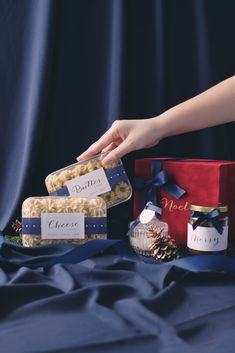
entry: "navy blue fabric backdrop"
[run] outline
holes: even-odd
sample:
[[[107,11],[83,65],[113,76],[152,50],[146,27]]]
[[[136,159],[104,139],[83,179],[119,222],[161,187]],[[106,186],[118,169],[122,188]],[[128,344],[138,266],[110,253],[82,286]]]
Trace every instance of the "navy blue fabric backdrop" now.
[[[115,119],[153,116],[234,74],[235,62],[234,1],[210,0],[147,0],[99,0],[39,0],[0,0],[0,117],[1,121],[0,138],[0,194],[0,229],[5,229],[16,216],[20,218],[20,205],[27,196],[47,194],[43,180],[48,173],[75,161],[75,157],[103,133]],[[123,159],[131,179],[133,172],[133,158],[149,155],[171,155],[223,159],[234,159],[233,124],[166,139],[155,149],[131,154]],[[109,220],[115,223],[109,234],[132,217],[131,201],[110,211]]]
[[[51,0],[0,0],[0,229],[10,233],[11,220],[21,217],[20,203],[28,196],[47,194],[43,181],[50,172],[74,162],[76,157],[108,128],[113,120],[120,118],[141,118],[154,116],[234,74],[235,66],[235,2],[230,0]],[[108,248],[102,255],[80,262],[77,252],[84,258],[84,249],[71,244],[29,248],[24,248],[5,243],[0,248],[0,348],[2,353],[13,353],[142,352],[176,353],[181,352],[229,353],[234,351],[235,259],[228,257],[193,257],[162,264],[121,255],[113,248]],[[156,148],[132,153],[123,159],[128,175],[133,177],[133,158],[156,155],[224,159],[235,159],[234,123],[166,139]],[[132,200],[109,211],[109,237],[124,236],[127,223],[132,217]],[[42,264],[47,260],[51,266]]]

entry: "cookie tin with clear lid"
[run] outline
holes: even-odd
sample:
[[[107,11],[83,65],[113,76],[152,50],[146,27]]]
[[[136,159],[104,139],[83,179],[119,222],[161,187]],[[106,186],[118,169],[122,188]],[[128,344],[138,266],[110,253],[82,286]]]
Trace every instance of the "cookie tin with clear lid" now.
[[[46,196],[44,197],[31,197],[26,199],[22,205],[22,241],[23,245],[29,247],[39,245],[57,243],[71,243],[82,244],[90,240],[97,239],[107,239],[107,220],[106,205],[103,199],[99,197],[89,198],[66,197],[52,196]]]
[[[112,207],[128,200],[132,194],[132,188],[129,180],[121,160],[116,163],[113,163],[109,165],[103,165],[102,160],[104,156],[104,152],[95,157],[75,163],[66,167],[51,173],[46,177],[45,182],[49,195],[61,196],[88,197],[100,196],[105,200],[108,209]]]

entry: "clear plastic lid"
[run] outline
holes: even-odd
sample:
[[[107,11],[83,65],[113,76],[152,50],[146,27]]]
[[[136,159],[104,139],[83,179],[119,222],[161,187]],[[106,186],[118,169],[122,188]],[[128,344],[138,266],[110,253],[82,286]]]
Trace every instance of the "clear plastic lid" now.
[[[122,163],[120,159],[117,163],[115,163],[108,165],[103,165],[102,160],[105,154],[100,154],[90,159],[78,162],[56,171],[48,175],[45,180],[46,187],[50,195],[62,196],[87,197],[99,196],[103,198],[107,204],[107,208],[110,208],[128,200],[132,195],[132,188],[129,180]]]
[[[22,205],[22,242],[24,246],[31,246],[54,243],[76,243],[81,244],[93,239],[107,239],[107,216],[106,205],[103,199],[99,197],[89,198],[49,196],[43,197],[31,197],[26,199]]]

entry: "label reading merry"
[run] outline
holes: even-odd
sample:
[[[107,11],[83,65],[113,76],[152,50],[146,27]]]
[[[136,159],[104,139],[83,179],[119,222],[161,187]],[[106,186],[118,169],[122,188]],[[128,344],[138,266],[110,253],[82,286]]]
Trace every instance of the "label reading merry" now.
[[[103,168],[100,168],[96,170],[75,178],[66,182],[66,185],[68,189],[71,196],[88,197],[94,197],[102,194],[111,190],[111,188],[106,176]]]
[[[45,213],[41,215],[41,239],[85,239],[84,213]]]
[[[211,251],[209,252],[217,251],[221,251],[226,249],[228,244],[228,226],[224,226],[223,229],[223,233],[221,234],[220,235],[214,227],[204,227],[198,226],[194,231],[191,224],[188,224],[187,246],[192,249],[202,251]]]

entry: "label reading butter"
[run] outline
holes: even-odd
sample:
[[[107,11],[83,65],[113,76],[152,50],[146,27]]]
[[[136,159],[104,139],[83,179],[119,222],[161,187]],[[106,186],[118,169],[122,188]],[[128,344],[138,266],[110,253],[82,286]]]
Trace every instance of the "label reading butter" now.
[[[85,239],[85,228],[84,213],[42,213],[41,216],[41,238],[44,239]]]
[[[111,190],[111,188],[106,176],[103,168],[100,168],[96,170],[75,178],[66,182],[66,185],[71,196],[80,197],[94,197],[102,194]]]
[[[226,249],[228,244],[228,226],[224,226],[223,229],[223,233],[221,234],[220,235],[214,227],[205,227],[199,226],[194,230],[193,231],[192,225],[188,223],[188,227],[187,244],[188,247],[195,250],[211,252],[216,251],[221,251]]]

